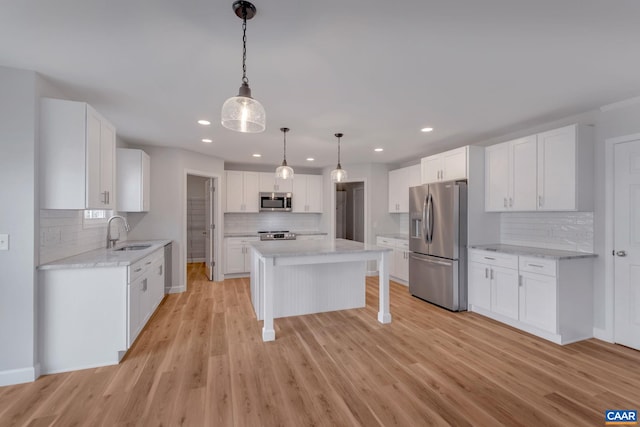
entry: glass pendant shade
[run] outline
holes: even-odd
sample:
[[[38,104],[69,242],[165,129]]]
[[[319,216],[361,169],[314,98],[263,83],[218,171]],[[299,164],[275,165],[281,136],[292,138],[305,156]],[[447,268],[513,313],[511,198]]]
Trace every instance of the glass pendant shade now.
[[[332,182],[342,182],[346,180],[347,178],[347,172],[338,164],[337,168],[332,171],[331,174],[331,178]]]
[[[237,96],[232,97],[226,100],[222,107],[221,120],[221,124],[226,128],[236,131],[246,133],[257,133],[265,130],[266,116],[265,110],[261,104],[250,96],[250,90],[247,83],[243,83]]]
[[[283,161],[281,165],[276,170],[275,174],[276,178],[283,179],[293,179],[294,175],[294,169],[287,165],[286,156],[286,134],[291,129],[283,127],[279,129],[283,132],[283,137],[284,141],[283,144],[284,148]]]

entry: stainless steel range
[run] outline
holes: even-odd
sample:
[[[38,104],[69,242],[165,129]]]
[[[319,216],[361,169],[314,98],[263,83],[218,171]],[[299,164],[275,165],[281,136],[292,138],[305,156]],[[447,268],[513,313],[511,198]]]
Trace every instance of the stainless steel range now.
[[[281,230],[277,231],[257,231],[261,241],[270,240],[296,240],[296,234],[288,231],[289,230]]]

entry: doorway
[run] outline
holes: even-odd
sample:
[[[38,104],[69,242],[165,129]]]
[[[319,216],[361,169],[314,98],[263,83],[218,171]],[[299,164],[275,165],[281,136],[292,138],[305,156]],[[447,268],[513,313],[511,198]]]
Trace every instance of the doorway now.
[[[614,209],[613,216],[614,226],[613,259],[614,281],[614,342],[640,350],[640,139],[616,144],[614,148]]]
[[[335,214],[335,237],[364,243],[365,239],[365,186],[363,181],[356,182],[336,183],[335,192],[335,201],[336,205]]]
[[[215,224],[216,212],[215,206],[216,202],[215,194],[216,178],[197,175],[187,174],[187,196],[186,241],[187,263],[204,263],[206,275],[210,281],[215,280],[216,274],[216,228]]]

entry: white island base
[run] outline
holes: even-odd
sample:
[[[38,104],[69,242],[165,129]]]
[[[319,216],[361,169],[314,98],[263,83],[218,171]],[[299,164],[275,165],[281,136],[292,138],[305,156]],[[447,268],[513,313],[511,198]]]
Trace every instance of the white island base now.
[[[378,263],[380,287],[380,307],[377,319],[382,323],[392,322],[389,306],[388,258],[391,250],[379,247],[341,239],[317,241],[281,241],[257,242],[252,244],[251,299],[258,320],[264,320],[263,341],[271,341],[275,339],[274,318],[364,307],[366,291],[366,262],[375,259]]]

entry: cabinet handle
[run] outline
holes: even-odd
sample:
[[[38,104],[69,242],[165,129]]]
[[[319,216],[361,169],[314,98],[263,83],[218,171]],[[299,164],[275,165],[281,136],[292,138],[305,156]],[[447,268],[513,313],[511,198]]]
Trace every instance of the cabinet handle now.
[[[518,275],[518,283],[521,288],[523,285],[523,280],[522,275]]]
[[[143,287],[142,290],[144,292],[148,291],[147,290],[147,279],[145,278],[142,282]]]
[[[485,268],[485,278],[489,278],[489,269],[487,268]]]
[[[543,265],[533,264],[528,263],[527,265],[530,267],[544,268],[544,266]]]
[[[163,265],[161,265],[160,264],[159,269],[158,275],[162,275],[163,273]]]
[[[538,206],[541,207],[543,206],[543,199],[542,195],[539,195],[538,198]]]
[[[141,266],[140,268],[135,269],[134,272],[138,272],[142,270]]]
[[[513,201],[512,197],[509,197],[509,207],[512,207],[513,205]]]
[[[493,280],[494,278],[494,272],[492,268],[490,271],[490,279]]]
[[[494,260],[495,262],[495,258],[490,257],[486,257],[485,255],[484,259],[489,260]]]
[[[507,200],[506,196],[503,200],[504,209],[505,208],[507,208]]]
[[[107,191],[107,204],[111,203],[110,202],[110,193],[111,192]]]
[[[147,265],[148,265],[152,263],[152,261],[148,261],[144,264]]]

